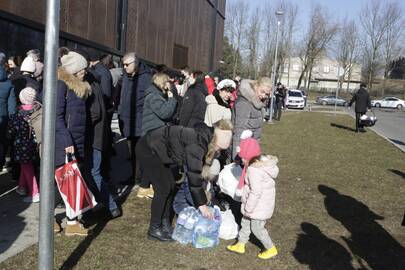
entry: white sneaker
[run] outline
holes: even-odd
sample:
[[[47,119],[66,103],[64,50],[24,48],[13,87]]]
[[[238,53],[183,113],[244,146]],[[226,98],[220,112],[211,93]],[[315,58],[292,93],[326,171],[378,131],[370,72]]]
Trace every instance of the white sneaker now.
[[[31,197],[32,196],[30,196],[23,198],[23,201],[27,203],[38,203],[40,200],[40,195],[39,193],[37,194],[36,195]]]

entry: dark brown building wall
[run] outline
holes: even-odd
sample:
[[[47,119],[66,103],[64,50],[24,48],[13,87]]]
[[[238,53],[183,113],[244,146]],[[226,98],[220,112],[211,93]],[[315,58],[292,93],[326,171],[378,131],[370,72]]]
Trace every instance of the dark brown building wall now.
[[[61,30],[74,35],[97,43],[110,48],[116,49],[116,39],[117,35],[116,30],[116,10],[117,0],[61,0],[60,26]],[[45,24],[46,4],[46,0],[0,0],[0,9],[24,18],[41,24]]]
[[[154,63],[163,63],[170,67],[173,67],[173,50],[175,44],[188,48],[188,64],[190,67],[207,71],[209,70],[209,62],[210,50],[213,42],[211,34],[214,30],[212,26],[213,13],[217,14],[216,38],[215,42],[214,63],[214,70],[222,56],[222,40],[224,24],[224,20],[206,0],[173,0],[169,1],[159,0],[129,0],[128,5],[127,34],[126,45],[127,51],[135,51],[142,57]],[[224,15],[225,5],[225,0],[218,0],[218,8]]]
[[[123,0],[128,2],[126,33],[126,51],[136,51],[140,57],[157,64],[163,63],[170,67],[174,67],[173,58],[175,44],[181,47],[184,51],[188,51],[186,62],[191,68],[209,72],[210,58],[213,54],[214,71],[218,66],[218,62],[222,56],[222,41],[224,26],[224,18],[209,4],[218,2],[218,9],[224,16],[226,0]],[[61,0],[61,8],[60,27],[62,31],[112,49],[117,49],[117,40],[118,36],[117,29],[117,6],[120,0]],[[0,9],[7,12],[41,24],[45,23],[46,0],[0,0]],[[216,14],[216,27],[213,26],[213,15]],[[214,41],[211,33],[216,29],[216,36]],[[214,53],[210,52],[214,42]]]

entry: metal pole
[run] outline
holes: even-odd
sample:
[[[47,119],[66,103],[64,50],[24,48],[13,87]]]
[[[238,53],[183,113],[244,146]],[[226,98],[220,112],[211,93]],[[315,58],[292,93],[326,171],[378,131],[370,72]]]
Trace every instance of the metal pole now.
[[[281,23],[279,19],[277,22],[276,45],[275,52],[273,70],[272,77],[273,87],[271,95],[270,102],[269,122],[272,123],[273,115],[273,107],[274,93],[276,85],[275,78],[276,80],[277,64],[278,45],[278,40],[280,23]]]
[[[337,71],[337,85],[335,97],[334,115],[336,116],[337,105],[337,101],[339,89],[340,75],[340,68],[338,64]]]
[[[54,209],[54,160],[55,138],[56,102],[57,77],[56,73],[57,69],[57,52],[59,37],[60,0],[47,0],[45,40],[44,77],[44,95],[43,104],[42,135],[40,179],[41,194],[40,207],[39,240],[38,257],[38,270],[49,270],[53,269],[54,257],[54,238],[53,231]]]

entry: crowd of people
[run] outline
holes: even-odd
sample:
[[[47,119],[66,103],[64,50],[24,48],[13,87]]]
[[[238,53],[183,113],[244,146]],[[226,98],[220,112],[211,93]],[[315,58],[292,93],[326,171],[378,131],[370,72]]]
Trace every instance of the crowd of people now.
[[[251,231],[267,249],[258,256],[264,260],[274,256],[278,253],[264,226],[274,211],[275,181],[278,173],[277,158],[262,153],[259,144],[265,111],[272,88],[272,80],[264,76],[256,80],[221,78],[185,67],[179,71],[169,69],[162,65],[151,67],[147,65],[133,52],[126,53],[122,59],[122,69],[114,63],[110,55],[102,55],[89,51],[70,50],[64,47],[59,49],[59,60],[56,108],[55,169],[62,167],[68,158],[75,158],[84,177],[109,218],[121,217],[122,211],[109,182],[110,159],[114,152],[113,134],[111,127],[114,111],[118,114],[119,129],[122,137],[126,138],[130,155],[132,176],[129,183],[140,185],[136,196],[152,198],[150,223],[147,235],[152,240],[171,241],[174,215],[189,206],[196,207],[205,218],[212,219],[213,213],[209,206],[221,204],[221,200],[233,200],[220,195],[214,181],[222,168],[233,161],[244,169],[238,187],[242,198],[239,209],[242,219],[238,243],[227,247],[232,252],[243,253]],[[40,201],[40,187],[38,183],[38,171],[40,160],[38,139],[31,125],[30,116],[41,108],[43,64],[39,50],[29,50],[20,66],[15,58],[0,52],[0,137],[0,169],[5,165],[6,155],[10,156],[13,176],[18,179],[17,193],[24,197],[24,201],[34,203]],[[87,235],[88,231],[78,218],[68,219],[64,230],[66,235]],[[62,232],[62,226],[55,221],[54,232]],[[281,90],[277,94],[277,104],[282,102],[283,94]],[[248,129],[251,135],[247,139],[241,134]]]

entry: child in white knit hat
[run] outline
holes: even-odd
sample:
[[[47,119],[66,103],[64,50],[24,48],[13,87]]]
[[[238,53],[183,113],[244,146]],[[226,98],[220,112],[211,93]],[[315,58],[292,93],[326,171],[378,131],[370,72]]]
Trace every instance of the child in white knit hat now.
[[[16,114],[12,115],[8,124],[8,135],[13,143],[13,153],[14,159],[20,163],[20,171],[19,186],[16,191],[19,195],[28,196],[22,200],[25,202],[39,202],[39,190],[35,174],[33,162],[38,158],[37,147],[33,130],[30,125],[30,115],[36,110],[35,101],[36,103],[37,94],[36,90],[30,87],[26,87],[20,92],[19,97],[21,104]]]

